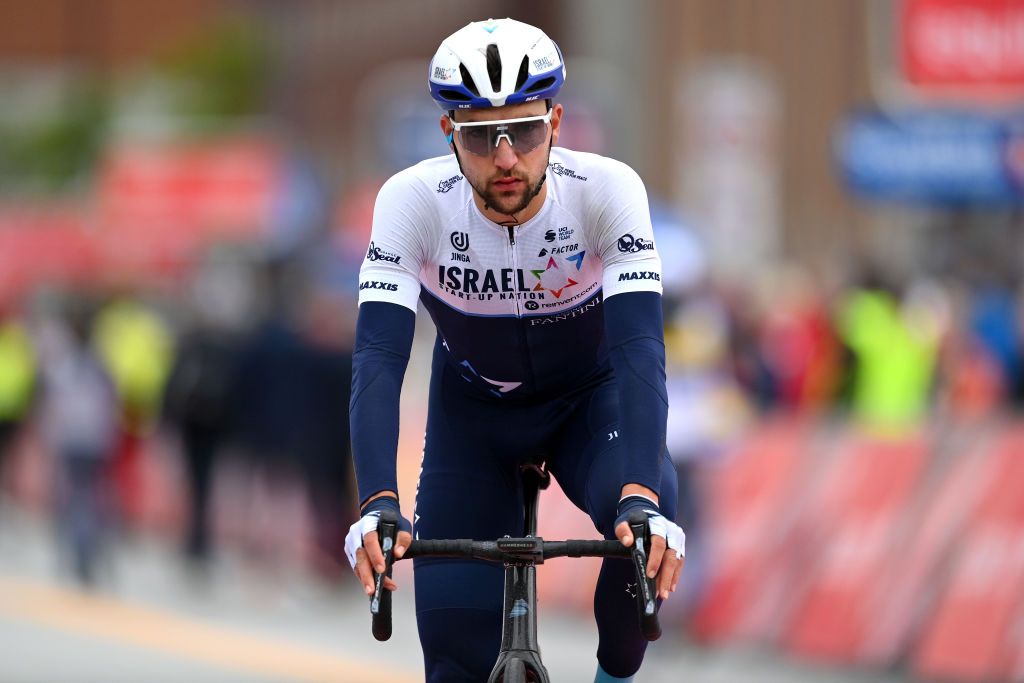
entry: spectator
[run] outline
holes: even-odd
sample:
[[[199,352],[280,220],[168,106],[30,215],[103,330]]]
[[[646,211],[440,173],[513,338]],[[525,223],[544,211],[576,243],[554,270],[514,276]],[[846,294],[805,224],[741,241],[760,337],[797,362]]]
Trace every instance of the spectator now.
[[[186,476],[188,512],[184,552],[189,560],[201,564],[209,560],[212,548],[210,525],[210,499],[215,460],[228,431],[231,413],[232,387],[235,383],[235,362],[237,342],[231,332],[218,326],[215,321],[200,316],[198,321],[182,340],[165,392],[164,418],[180,435]]]
[[[22,425],[31,405],[36,379],[36,360],[31,341],[23,326],[13,317],[6,317],[0,304],[0,483],[2,483],[6,456]]]
[[[97,316],[95,333],[97,349],[115,384],[122,414],[122,427],[113,465],[118,505],[124,521],[137,522],[142,515],[144,493],[141,474],[143,437],[152,426],[157,416],[165,382],[173,359],[173,346],[170,330],[160,317],[141,301],[131,297],[119,297],[106,304]]]
[[[101,361],[89,344],[90,315],[82,303],[73,306],[66,324],[55,321],[44,329],[44,391],[41,408],[41,425],[43,439],[56,459],[60,476],[58,497],[60,538],[67,544],[74,575],[83,585],[90,585],[96,580],[96,571],[108,527],[106,485],[106,472],[115,445],[118,429],[117,399],[113,384]]]
[[[908,296],[902,304],[889,290],[865,287],[851,292],[840,310],[839,328],[842,338],[855,357],[852,404],[854,415],[866,426],[884,431],[903,430],[922,418],[929,405],[943,323],[941,314],[924,289],[918,289],[919,296]]]

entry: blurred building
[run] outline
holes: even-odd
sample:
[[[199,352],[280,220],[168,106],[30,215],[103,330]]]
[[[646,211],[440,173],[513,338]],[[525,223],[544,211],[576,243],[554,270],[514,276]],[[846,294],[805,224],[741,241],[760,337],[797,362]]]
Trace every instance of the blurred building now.
[[[975,92],[944,88],[938,101],[920,82],[929,72],[900,62],[913,17],[943,3],[885,0],[858,3],[803,0],[685,0],[524,2],[449,0],[427,3],[402,0],[282,3],[257,0],[190,0],[179,2],[112,0],[42,0],[34,3],[5,2],[0,27],[0,70],[61,68],[110,78],[191,39],[221,16],[232,15],[256,19],[271,58],[261,85],[261,114],[293,144],[309,150],[338,193],[394,171],[396,153],[381,150],[391,138],[419,155],[445,152],[439,138],[430,146],[436,112],[417,82],[440,39],[472,19],[510,15],[545,27],[567,54],[569,76],[564,95],[570,105],[568,127],[589,130],[577,143],[623,159],[638,169],[653,193],[685,208],[708,235],[717,260],[729,264],[746,250],[750,261],[782,257],[849,269],[852,256],[885,261],[891,271],[929,267],[958,245],[960,224],[985,222],[1005,206],[942,207],[935,203],[864,204],[845,189],[833,143],[844,116],[862,107],[916,104],[973,108],[986,99]],[[418,96],[414,123],[392,112]],[[995,240],[1020,239],[1017,225],[995,228]],[[893,87],[900,79],[917,79],[914,89]],[[964,0],[967,7],[999,4]]]

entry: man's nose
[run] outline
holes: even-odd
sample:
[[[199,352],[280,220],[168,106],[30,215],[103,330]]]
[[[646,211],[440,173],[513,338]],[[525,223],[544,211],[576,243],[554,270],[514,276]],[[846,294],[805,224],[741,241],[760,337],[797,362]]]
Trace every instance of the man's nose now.
[[[494,162],[497,167],[503,170],[509,170],[515,166],[518,160],[517,156],[514,151],[507,137],[503,137],[499,139],[497,147],[494,154]]]

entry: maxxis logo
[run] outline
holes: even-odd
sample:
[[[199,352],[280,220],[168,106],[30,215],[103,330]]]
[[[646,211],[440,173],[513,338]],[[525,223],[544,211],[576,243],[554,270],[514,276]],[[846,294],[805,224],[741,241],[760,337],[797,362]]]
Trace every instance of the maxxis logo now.
[[[374,289],[394,292],[398,291],[398,284],[379,281],[365,281],[359,284],[359,290]]]
[[[639,272],[621,273],[618,278],[619,282],[627,281],[646,280],[661,281],[661,277],[659,273],[651,271],[643,271]]]

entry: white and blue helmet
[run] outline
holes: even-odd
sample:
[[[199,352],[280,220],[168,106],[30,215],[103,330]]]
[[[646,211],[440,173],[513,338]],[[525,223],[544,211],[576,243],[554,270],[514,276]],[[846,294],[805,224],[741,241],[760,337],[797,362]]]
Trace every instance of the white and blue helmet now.
[[[565,69],[561,53],[557,45],[541,29],[507,18],[470,23],[444,40],[430,63],[428,77],[430,94],[444,110],[497,107],[553,98],[558,92],[565,80]]]

